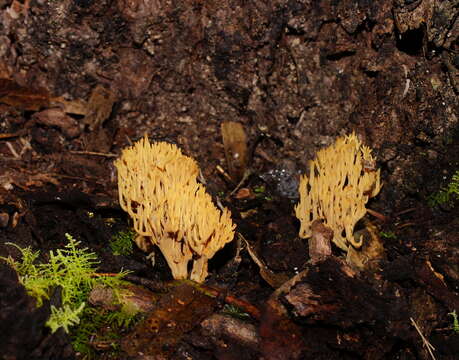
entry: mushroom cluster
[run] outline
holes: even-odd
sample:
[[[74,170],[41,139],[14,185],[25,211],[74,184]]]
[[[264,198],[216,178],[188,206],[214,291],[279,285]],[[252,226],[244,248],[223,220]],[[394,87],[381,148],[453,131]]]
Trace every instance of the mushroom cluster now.
[[[151,144],[146,136],[131,147],[124,149],[121,156],[115,163],[118,173],[119,203],[133,220],[134,228],[137,233],[136,243],[143,249],[150,243],[158,246],[167,262],[175,279],[189,279],[202,283],[208,274],[208,261],[216,252],[233,239],[235,226],[232,222],[230,212],[225,208],[222,212],[215,207],[210,196],[197,180],[199,169],[195,160],[182,154],[179,148],[172,144],[161,142]],[[189,263],[193,259],[191,273],[189,273]]]
[[[366,213],[366,204],[370,198],[378,194],[382,186],[380,182],[380,170],[375,168],[375,160],[371,154],[371,149],[361,144],[356,135],[353,134],[338,138],[334,144],[317,152],[316,158],[309,163],[309,176],[305,175],[301,177],[299,189],[300,195],[300,200],[295,209],[297,218],[301,221],[300,237],[307,238],[312,236],[311,225],[316,220],[320,220],[333,231],[333,242],[340,248],[347,251],[350,245],[356,248],[362,247],[362,239],[355,239],[353,234],[355,225]]]

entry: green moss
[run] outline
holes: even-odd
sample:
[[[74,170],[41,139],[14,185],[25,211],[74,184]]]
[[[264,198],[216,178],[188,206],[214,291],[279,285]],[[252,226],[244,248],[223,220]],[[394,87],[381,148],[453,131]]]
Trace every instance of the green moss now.
[[[136,234],[134,231],[122,231],[117,234],[113,236],[111,241],[110,241],[109,245],[114,255],[122,255],[127,256],[132,254],[133,250],[133,244]]]
[[[254,193],[258,194],[262,194],[265,193],[266,189],[264,185],[259,185],[261,186],[255,186],[254,189]]]
[[[457,170],[452,177],[451,181],[447,185],[447,186],[442,188],[437,192],[429,196],[427,200],[430,207],[435,207],[435,206],[448,204],[451,205],[454,201],[459,200],[459,170]]]
[[[130,328],[140,320],[142,316],[131,316],[121,311],[109,311],[101,308],[85,307],[81,315],[81,321],[79,325],[73,328],[70,334],[72,341],[72,345],[75,351],[83,355],[85,359],[95,359],[99,358],[97,348],[98,344],[102,344],[104,353],[110,353],[113,358],[119,358],[115,355],[119,352],[119,345],[120,333]]]
[[[82,355],[86,359],[97,359],[97,352],[89,340],[96,336],[98,344],[104,344],[104,352],[110,352],[114,354],[118,351],[118,333],[133,325],[140,317],[124,311],[111,311],[86,305],[89,293],[96,285],[112,288],[116,297],[118,291],[125,282],[121,278],[128,273],[123,271],[115,276],[100,275],[95,272],[99,262],[95,253],[91,252],[86,248],[80,247],[80,243],[67,234],[68,243],[65,248],[48,252],[49,263],[37,264],[36,261],[40,254],[39,251],[34,251],[29,247],[23,249],[14,244],[9,244],[19,249],[22,255],[22,261],[17,261],[10,257],[2,258],[16,270],[22,283],[29,294],[37,299],[37,306],[41,306],[44,299],[49,299],[55,288],[60,287],[62,291],[62,306],[58,308],[51,306],[51,315],[46,324],[53,333],[62,327],[64,331],[70,333],[74,350]],[[120,237],[127,242],[128,233],[124,233]]]
[[[380,234],[380,235],[382,238],[391,239],[395,239],[398,237],[395,235],[396,234],[390,231],[386,231],[388,232],[381,231]]]
[[[80,247],[80,242],[73,239],[71,235],[66,234],[68,242],[64,249],[55,250],[48,253],[49,262],[41,264],[35,264],[40,252],[35,252],[29,247],[23,249],[14,244],[9,244],[19,249],[22,255],[22,261],[17,261],[10,257],[2,258],[18,272],[19,279],[26,289],[29,295],[33,296],[37,301],[37,306],[41,306],[44,299],[49,299],[54,289],[61,288],[62,305],[59,309],[51,305],[51,315],[46,324],[54,332],[61,327],[68,333],[70,327],[79,323],[79,316],[83,311],[89,293],[94,286],[99,284],[117,289],[122,283],[121,279],[127,272],[121,273],[115,276],[97,276],[96,267],[99,262],[95,253],[89,251],[89,249]]]
[[[69,327],[79,324],[80,320],[79,316],[83,310],[85,306],[85,302],[82,302],[78,308],[72,308],[68,305],[64,305],[60,308],[57,308],[54,306],[51,307],[51,313],[50,317],[46,323],[47,326],[51,328],[52,333],[56,332],[61,326],[67,334],[69,331]]]
[[[452,312],[447,314],[453,317],[453,330],[455,333],[459,333],[459,322],[457,314],[455,310]]]

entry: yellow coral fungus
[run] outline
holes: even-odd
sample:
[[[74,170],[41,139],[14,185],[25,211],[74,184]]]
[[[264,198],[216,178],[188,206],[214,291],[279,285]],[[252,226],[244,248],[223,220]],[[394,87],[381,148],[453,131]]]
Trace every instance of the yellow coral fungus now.
[[[346,251],[350,245],[358,249],[362,244],[362,239],[354,239],[353,233],[355,224],[366,214],[365,206],[369,198],[377,195],[381,189],[380,178],[380,170],[375,170],[375,160],[371,154],[371,149],[362,144],[354,133],[350,135],[338,138],[334,144],[318,152],[315,159],[309,162],[309,176],[303,175],[301,179],[299,188],[300,200],[295,209],[297,218],[301,221],[300,237],[308,239],[311,235],[311,225],[314,220],[322,220],[326,226],[333,230],[333,241],[337,246]]]
[[[124,150],[120,159],[114,162],[118,172],[119,199],[121,207],[129,213],[134,223],[134,229],[139,235],[136,241],[140,247],[145,239],[158,246],[165,257],[175,279],[190,278],[198,282],[204,281],[207,275],[207,261],[227,243],[233,239],[234,227],[227,209],[222,212],[215,207],[204,188],[196,179],[200,169],[194,160],[182,154],[176,146],[163,142],[151,144],[146,136],[131,147]],[[188,264],[191,259],[194,265],[189,275]]]

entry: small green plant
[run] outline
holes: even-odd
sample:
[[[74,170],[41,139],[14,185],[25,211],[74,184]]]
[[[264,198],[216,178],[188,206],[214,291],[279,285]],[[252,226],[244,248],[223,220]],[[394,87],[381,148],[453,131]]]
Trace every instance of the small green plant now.
[[[230,304],[225,304],[222,310],[223,313],[232,317],[242,319],[242,320],[249,319],[250,317],[250,315],[242,310],[242,309],[234,305]]]
[[[85,302],[82,302],[78,308],[73,309],[68,305],[64,305],[60,308],[57,308],[54,306],[51,307],[51,314],[49,319],[46,324],[47,326],[51,328],[52,333],[56,332],[61,326],[67,334],[69,331],[69,326],[73,326],[79,324],[80,320],[79,316],[84,308],[85,306]]]
[[[260,186],[255,186],[253,189],[253,191],[258,199],[263,199],[266,201],[271,201],[274,199],[270,196],[266,195],[266,187],[263,185],[258,185]]]
[[[381,231],[380,234],[380,235],[382,238],[391,239],[395,239],[398,237],[395,235],[396,234],[390,231],[386,231],[388,232]]]
[[[121,279],[127,272],[123,272],[112,277],[104,276],[98,276],[96,272],[96,266],[99,262],[95,253],[91,252],[86,248],[79,247],[80,242],[75,240],[71,235],[66,234],[68,242],[64,249],[49,252],[47,263],[35,264],[40,254],[38,250],[34,253],[30,247],[21,248],[15,244],[9,243],[19,249],[22,255],[22,261],[17,261],[10,257],[3,259],[17,271],[20,280],[29,294],[37,300],[37,306],[41,306],[44,299],[49,299],[54,289],[61,288],[62,302],[62,307],[58,308],[51,306],[51,314],[46,324],[54,332],[61,327],[67,332],[71,326],[79,323],[79,316],[85,307],[85,302],[91,289],[98,284],[114,288],[119,287],[122,283]]]
[[[430,207],[434,207],[440,205],[446,204],[450,204],[454,201],[459,199],[459,169],[453,175],[451,180],[446,187],[441,188],[438,192],[430,195],[427,200]]]
[[[255,186],[254,188],[254,192],[257,194],[261,194],[265,192],[266,190],[265,186],[263,185],[259,185],[261,186]]]
[[[456,310],[455,310],[452,312],[447,314],[453,317],[453,330],[455,333],[459,333],[459,323],[458,316],[456,312]]]
[[[112,239],[109,244],[112,251],[114,255],[122,255],[127,256],[132,254],[133,250],[133,245],[136,234],[134,231],[121,231],[112,237]]]

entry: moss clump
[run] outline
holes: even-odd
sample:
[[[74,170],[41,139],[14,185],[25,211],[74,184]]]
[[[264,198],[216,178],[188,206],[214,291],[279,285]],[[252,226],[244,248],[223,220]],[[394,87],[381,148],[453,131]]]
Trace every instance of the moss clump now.
[[[54,289],[61,288],[62,307],[51,306],[51,315],[46,324],[54,332],[61,327],[68,333],[70,327],[80,323],[80,315],[84,310],[88,294],[95,285],[101,285],[116,288],[122,284],[122,279],[126,272],[111,276],[98,276],[96,269],[98,262],[96,254],[85,248],[79,247],[80,242],[73,239],[71,235],[66,234],[68,242],[64,249],[49,252],[49,263],[35,264],[40,252],[35,252],[29,247],[23,249],[14,244],[9,244],[18,248],[22,255],[22,261],[17,261],[10,257],[3,259],[17,271],[20,281],[24,286],[29,294],[37,300],[37,306],[41,306],[44,299],[49,299]]]
[[[452,311],[454,312],[448,313],[448,315],[452,316],[453,320],[453,327],[452,325],[453,330],[455,333],[459,333],[459,323],[458,316],[456,312],[456,310]]]
[[[95,359],[99,358],[98,354],[98,350],[111,354],[112,358],[118,358],[116,354],[120,351],[119,342],[121,335],[119,334],[130,328],[142,318],[142,315],[133,316],[121,311],[110,311],[102,308],[98,308],[87,306],[83,310],[80,316],[81,320],[80,324],[72,329],[70,336],[72,340],[72,345],[75,351],[83,355],[83,359]]]
[[[427,200],[430,207],[433,207],[441,205],[451,205],[455,201],[459,199],[459,170],[457,170],[452,177],[450,182],[448,183],[446,187],[441,188],[438,192],[430,195]]]
[[[133,243],[137,234],[133,231],[121,231],[112,237],[112,239],[109,244],[113,254],[117,256],[121,255],[128,256],[132,254],[133,250]]]

